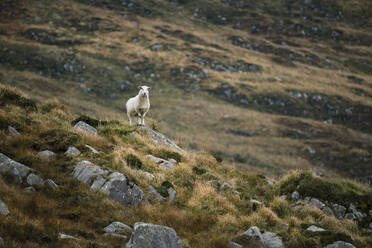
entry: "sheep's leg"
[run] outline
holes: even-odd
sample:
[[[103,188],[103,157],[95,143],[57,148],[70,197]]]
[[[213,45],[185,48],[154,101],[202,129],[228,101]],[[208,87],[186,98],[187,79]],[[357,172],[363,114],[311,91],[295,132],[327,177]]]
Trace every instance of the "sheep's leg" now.
[[[129,121],[130,126],[132,126],[132,121],[130,113],[127,113],[127,114]]]
[[[142,121],[141,119],[141,125],[145,126],[145,124],[144,120],[145,116],[147,113],[146,111],[141,117]]]
[[[142,120],[141,115],[138,115],[138,125],[141,126],[142,122]]]

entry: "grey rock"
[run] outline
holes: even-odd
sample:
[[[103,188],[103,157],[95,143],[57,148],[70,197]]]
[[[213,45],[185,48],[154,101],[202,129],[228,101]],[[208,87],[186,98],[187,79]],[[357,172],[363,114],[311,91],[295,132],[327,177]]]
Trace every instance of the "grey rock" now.
[[[75,124],[74,128],[78,130],[81,130],[85,132],[93,135],[97,135],[97,130],[93,127],[86,123],[82,121],[79,121],[79,122]]]
[[[166,200],[154,187],[150,185],[148,188],[149,193],[158,201],[160,202],[164,202]]]
[[[44,182],[45,185],[51,189],[54,190],[58,189],[58,185],[52,180],[50,179],[46,179]]]
[[[44,184],[44,180],[39,176],[33,173],[29,174],[31,175],[28,175],[27,179],[27,183],[31,186],[42,186]]]
[[[349,207],[349,210],[355,215],[358,222],[361,222],[364,217],[364,216],[361,212],[356,209],[355,205],[351,203]]]
[[[309,205],[316,207],[320,209],[321,209],[326,206],[325,205],[325,204],[316,198],[311,198],[310,203],[309,201]]]
[[[18,177],[23,178],[29,174],[32,170],[32,169],[26,166],[11,159],[5,155],[1,153],[0,154],[0,173],[9,173],[13,175]]]
[[[319,170],[321,169],[315,168],[313,170],[314,174],[320,177],[323,177],[324,175],[323,171]]]
[[[300,198],[300,196],[298,192],[296,191],[294,191],[291,195],[291,199],[294,201],[298,201]]]
[[[316,225],[312,225],[310,226],[305,230],[315,232],[322,232],[326,230],[320,227],[314,226]]]
[[[225,182],[224,181],[220,187],[220,190],[227,190],[232,189],[232,187],[229,183]]]
[[[177,161],[175,159],[171,158],[169,158],[171,159],[167,160],[173,164],[177,164]]]
[[[142,172],[143,176],[144,175],[151,180],[155,180],[156,179],[154,175],[151,173],[144,171],[146,172]]]
[[[177,192],[172,188],[168,188],[167,191],[169,195],[169,201],[171,202],[175,202],[177,199]]]
[[[0,239],[0,246],[4,246],[5,245],[4,242],[3,238],[1,236]]]
[[[7,216],[11,213],[10,212],[5,203],[1,200],[0,201],[0,214],[6,216]]]
[[[53,159],[57,156],[56,155],[54,152],[47,150],[43,151],[42,151],[37,154],[39,158],[46,159]]]
[[[63,240],[61,239],[66,239],[79,240],[77,238],[70,235],[65,234],[63,233],[59,233],[58,235],[58,239]]]
[[[356,221],[357,219],[357,217],[352,213],[347,213],[344,218],[350,220]]]
[[[112,223],[104,228],[104,231],[107,233],[116,233],[118,234],[131,232],[134,230],[131,227],[121,222],[112,222]]]
[[[37,191],[36,190],[34,187],[30,186],[23,189],[25,190],[25,191],[29,193],[33,193]]]
[[[322,210],[326,215],[331,217],[336,215],[334,213],[332,210],[332,209],[327,206],[326,206],[322,208]]]
[[[344,218],[346,210],[346,207],[343,206],[338,204],[334,204],[332,205],[334,212],[335,216],[339,219],[342,220]]]
[[[93,154],[97,154],[101,153],[99,152],[94,148],[91,146],[86,144],[85,147],[86,147],[91,151],[92,151]]]
[[[118,172],[111,172],[104,170],[100,167],[95,165],[88,161],[85,160],[78,163],[73,172],[72,175],[80,181],[87,184],[91,186],[91,190],[99,190],[103,192],[108,194],[110,198],[116,201],[125,206],[129,205],[136,206],[147,201],[145,195],[141,189],[137,185],[133,184],[129,184],[126,177],[122,174]],[[109,178],[106,181],[105,177]]]
[[[254,226],[250,227],[247,231],[243,233],[243,236],[248,240],[253,243],[261,246],[267,248],[283,248],[285,247],[282,241],[282,238],[274,233],[268,232],[261,233],[258,227]]]
[[[72,146],[70,146],[65,153],[66,156],[75,157],[79,156],[81,153],[76,147]]]
[[[167,160],[156,157],[152,155],[147,155],[147,158],[153,162],[157,163],[158,165],[167,170],[174,170],[175,168],[174,164]]]
[[[260,205],[263,203],[255,199],[251,199],[250,202],[253,204]]]
[[[243,248],[243,246],[237,243],[230,241],[229,242],[229,248]]]
[[[262,235],[263,240],[262,244],[263,242],[264,247],[269,248],[283,248],[285,247],[282,241],[282,238],[279,236],[273,233],[269,232],[264,232]]]
[[[14,127],[10,126],[8,126],[8,131],[10,135],[15,136],[19,136],[20,134]]]
[[[121,234],[113,233],[105,233],[104,236],[109,236],[117,238],[126,239],[127,239],[127,236]]]
[[[184,247],[181,239],[177,235],[173,228],[157,225],[145,223],[136,223],[134,226],[134,230],[129,241],[125,247],[128,248],[182,248]]]
[[[172,141],[162,134],[157,132],[153,130],[148,127],[141,127],[142,129],[146,130],[148,134],[149,134],[156,144],[160,145],[164,145],[171,148],[183,153],[185,151],[182,149]]]
[[[325,248],[356,248],[355,246],[349,243],[342,241],[337,241],[324,247]]]
[[[369,229],[372,229],[372,221],[369,225]]]

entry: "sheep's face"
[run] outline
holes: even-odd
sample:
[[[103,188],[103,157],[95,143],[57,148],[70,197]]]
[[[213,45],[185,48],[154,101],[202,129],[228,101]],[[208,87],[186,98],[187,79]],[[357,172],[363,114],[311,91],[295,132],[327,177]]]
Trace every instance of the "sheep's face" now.
[[[149,91],[151,88],[152,87],[144,86],[139,86],[140,91],[139,92],[139,96],[144,97],[148,97],[149,95]]]

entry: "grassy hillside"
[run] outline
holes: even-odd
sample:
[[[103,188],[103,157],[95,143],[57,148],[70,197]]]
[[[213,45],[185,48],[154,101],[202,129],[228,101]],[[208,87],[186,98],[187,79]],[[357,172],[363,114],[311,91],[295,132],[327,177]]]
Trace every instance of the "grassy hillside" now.
[[[95,136],[84,133],[73,128],[76,118],[68,108],[55,101],[44,102],[37,104],[19,91],[8,87],[1,86],[0,91],[0,151],[9,157],[34,169],[44,178],[52,178],[60,187],[56,190],[52,190],[47,187],[36,187],[37,192],[29,193],[24,190],[25,185],[15,182],[12,177],[2,174],[0,178],[0,199],[5,202],[11,212],[8,217],[0,216],[0,235],[5,241],[5,247],[123,247],[127,240],[104,236],[103,228],[114,221],[120,221],[132,226],[136,222],[145,222],[169,226],[175,229],[187,247],[228,247],[228,240],[236,241],[247,247],[254,247],[240,235],[249,227],[255,225],[263,230],[277,233],[282,237],[286,247],[321,247],[338,240],[354,243],[355,247],[367,247],[372,245],[372,240],[367,228],[372,218],[370,214],[360,224],[348,219],[340,220],[306,204],[290,200],[291,193],[297,189],[302,198],[315,197],[329,204],[336,203],[348,206],[352,202],[363,214],[372,208],[372,189],[348,180],[326,180],[314,175],[309,171],[293,171],[283,178],[273,182],[261,174],[243,172],[225,164],[221,164],[219,157],[205,152],[190,152],[180,153],[163,146],[159,146],[145,133],[117,120],[105,122],[84,118],[97,127],[99,135]],[[83,160],[88,160],[106,169],[123,173],[134,183],[143,188],[151,204],[134,207],[123,207],[118,203],[109,199],[105,194],[91,191],[89,187],[74,179],[71,174],[77,163]],[[177,202],[158,203],[146,190],[150,184],[164,194],[163,186],[171,184],[177,192]],[[173,158],[179,162],[174,171],[164,170],[147,158],[147,153],[167,159]],[[42,159],[37,156],[38,152],[46,149],[54,151],[58,155],[52,160]],[[64,153],[70,145],[77,147],[82,153],[78,158],[67,157]],[[328,230],[323,233],[311,233],[305,229],[313,223]],[[75,236],[79,240],[61,240],[57,238],[60,232]],[[10,124],[22,134],[14,137],[8,133],[7,128]],[[215,188],[210,180],[217,180],[219,184],[229,183],[231,187]],[[145,171],[152,173],[157,179],[151,180],[140,172]],[[95,154],[85,147],[88,143],[101,153]],[[257,203],[251,200],[257,200],[262,203]]]
[[[243,1],[226,0],[180,1],[100,1],[92,0],[34,1],[21,0],[0,2],[0,82],[25,90],[35,100],[56,99],[70,107],[73,113],[89,115],[102,119],[126,120],[124,102],[137,92],[137,85],[152,85],[150,118],[165,132],[191,149],[214,152],[239,168],[279,176],[291,169],[319,167],[328,176],[340,175],[360,179],[367,184],[371,179],[371,115],[372,111],[371,54],[371,2],[366,0],[342,1]]]

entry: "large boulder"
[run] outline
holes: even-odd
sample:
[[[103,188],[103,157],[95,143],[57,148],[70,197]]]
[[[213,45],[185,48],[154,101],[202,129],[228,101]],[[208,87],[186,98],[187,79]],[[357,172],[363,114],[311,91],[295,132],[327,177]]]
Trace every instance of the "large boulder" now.
[[[126,248],[182,248],[184,247],[181,239],[177,235],[173,228],[157,225],[145,223],[136,223],[134,226],[134,230],[129,241],[126,245]]]
[[[6,216],[10,214],[10,212],[7,207],[5,203],[4,202],[0,200],[0,214]]]
[[[5,155],[1,153],[0,154],[0,173],[8,173],[14,176],[18,181],[22,181],[22,179],[26,177],[32,170],[32,169],[26,166],[11,159]]]
[[[337,241],[324,247],[325,248],[356,248],[355,246],[349,243],[342,241]]]
[[[274,233],[268,232],[261,233],[258,227],[254,226],[250,227],[247,231],[243,233],[243,237],[247,240],[253,243],[263,247],[266,248],[283,248],[285,247],[282,241],[282,238]]]
[[[108,194],[110,198],[117,201],[121,204],[125,206],[129,205],[136,206],[147,201],[145,195],[141,189],[135,184],[131,184],[124,175],[118,172],[112,172],[105,170],[100,167],[89,162],[84,160],[78,163],[73,172],[73,177],[86,184],[90,186],[91,190],[98,190]]]
[[[97,135],[97,130],[93,127],[86,123],[82,121],[78,121],[80,122],[76,123],[74,127],[75,129],[83,131],[89,134],[96,135]]]
[[[156,144],[160,145],[164,145],[180,152],[184,152],[184,150],[182,149],[172,141],[168,138],[162,134],[157,132],[153,130],[148,127],[142,127],[142,129],[143,129],[149,134]]]

